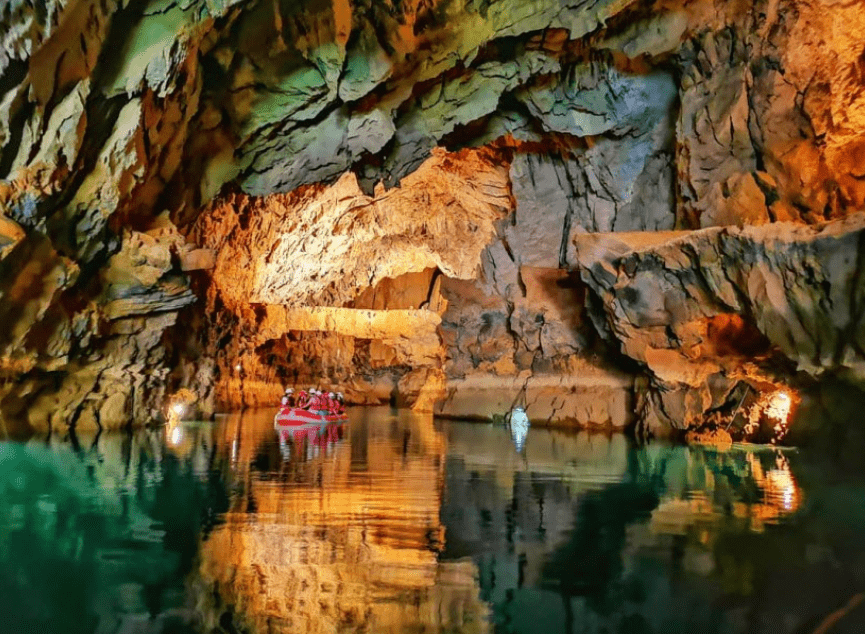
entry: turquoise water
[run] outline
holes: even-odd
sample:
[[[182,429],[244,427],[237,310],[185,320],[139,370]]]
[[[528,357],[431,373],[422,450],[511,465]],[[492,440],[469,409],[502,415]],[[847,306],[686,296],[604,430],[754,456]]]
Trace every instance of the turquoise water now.
[[[0,443],[0,632],[22,632],[370,632],[767,633],[815,634],[865,632],[865,475],[797,451],[732,447],[724,450],[663,445],[633,446],[622,436],[589,435],[531,428],[519,453],[508,428],[483,424],[450,422],[388,409],[353,409],[348,424],[300,439],[277,435],[267,412],[228,416],[211,423],[185,423],[175,429]]]

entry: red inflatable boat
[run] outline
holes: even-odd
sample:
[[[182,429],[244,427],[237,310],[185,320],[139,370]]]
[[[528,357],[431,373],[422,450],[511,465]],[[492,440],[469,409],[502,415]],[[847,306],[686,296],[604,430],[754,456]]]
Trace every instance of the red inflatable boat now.
[[[275,427],[282,428],[292,428],[332,423],[345,422],[348,418],[346,414],[331,414],[323,410],[311,411],[307,409],[283,407],[276,415],[274,421]]]

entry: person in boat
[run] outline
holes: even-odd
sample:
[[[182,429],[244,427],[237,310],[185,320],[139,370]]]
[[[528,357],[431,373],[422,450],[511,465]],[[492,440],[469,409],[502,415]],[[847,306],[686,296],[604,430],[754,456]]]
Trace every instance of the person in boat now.
[[[300,390],[296,399],[295,403],[295,407],[303,409],[307,409],[311,397],[310,393],[305,390]]]
[[[313,389],[311,392],[311,396],[309,404],[307,408],[311,411],[319,411],[324,409],[323,404],[323,397],[321,392],[317,389]]]
[[[330,392],[327,396],[327,410],[330,415],[339,415],[339,405],[336,399],[336,393]]]
[[[319,403],[318,410],[325,414],[332,414],[332,401],[331,394],[320,391],[319,394]]]
[[[318,410],[322,413],[326,414],[330,414],[330,400],[328,394],[320,390],[319,395],[319,405]]]
[[[331,404],[331,412],[335,415],[342,415],[345,413],[345,409],[343,396],[341,392],[332,393],[332,391],[329,395]]]

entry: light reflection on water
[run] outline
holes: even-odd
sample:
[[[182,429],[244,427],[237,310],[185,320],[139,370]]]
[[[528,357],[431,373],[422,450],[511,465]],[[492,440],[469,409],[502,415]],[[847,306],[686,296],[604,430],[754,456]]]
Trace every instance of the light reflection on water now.
[[[858,479],[827,480],[825,472],[794,452],[735,447],[725,451],[662,445],[635,448],[622,436],[589,435],[531,428],[519,453],[507,427],[436,421],[427,416],[384,409],[354,409],[349,422],[310,439],[277,434],[269,412],[234,414],[213,423],[184,423],[175,428],[78,440],[77,447],[58,439],[0,444],[0,611],[12,617],[0,631],[81,632],[377,632],[812,633],[824,618],[865,588],[863,482]],[[833,632],[864,631],[865,616],[855,609],[838,621]]]
[[[445,439],[429,418],[406,413],[390,417],[386,410],[369,410],[357,413],[338,437],[323,435],[324,443],[278,439],[267,423],[255,424],[235,416],[227,420],[223,432],[239,444],[234,476],[235,496],[223,523],[201,547],[201,580],[210,586],[201,594],[212,597],[214,588],[222,603],[203,611],[214,624],[225,606],[231,604],[251,631],[320,632],[370,628],[375,632],[402,631],[413,625],[433,630],[485,631],[487,610],[478,598],[474,568],[470,562],[437,562],[445,534],[439,518],[444,480]]]

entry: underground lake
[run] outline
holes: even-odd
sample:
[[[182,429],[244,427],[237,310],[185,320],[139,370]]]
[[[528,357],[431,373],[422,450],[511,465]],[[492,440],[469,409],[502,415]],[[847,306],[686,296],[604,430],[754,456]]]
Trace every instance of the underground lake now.
[[[4,632],[217,632],[603,632],[627,634],[861,632],[864,625],[865,554],[860,543],[865,530],[865,475],[804,451],[760,446],[688,446],[657,442],[638,446],[624,435],[530,428],[519,452],[506,425],[436,420],[427,415],[380,407],[350,409],[349,420],[298,439],[274,429],[272,411],[251,411],[220,416],[215,422],[182,422],[172,434],[163,428],[0,443],[0,607]]]

